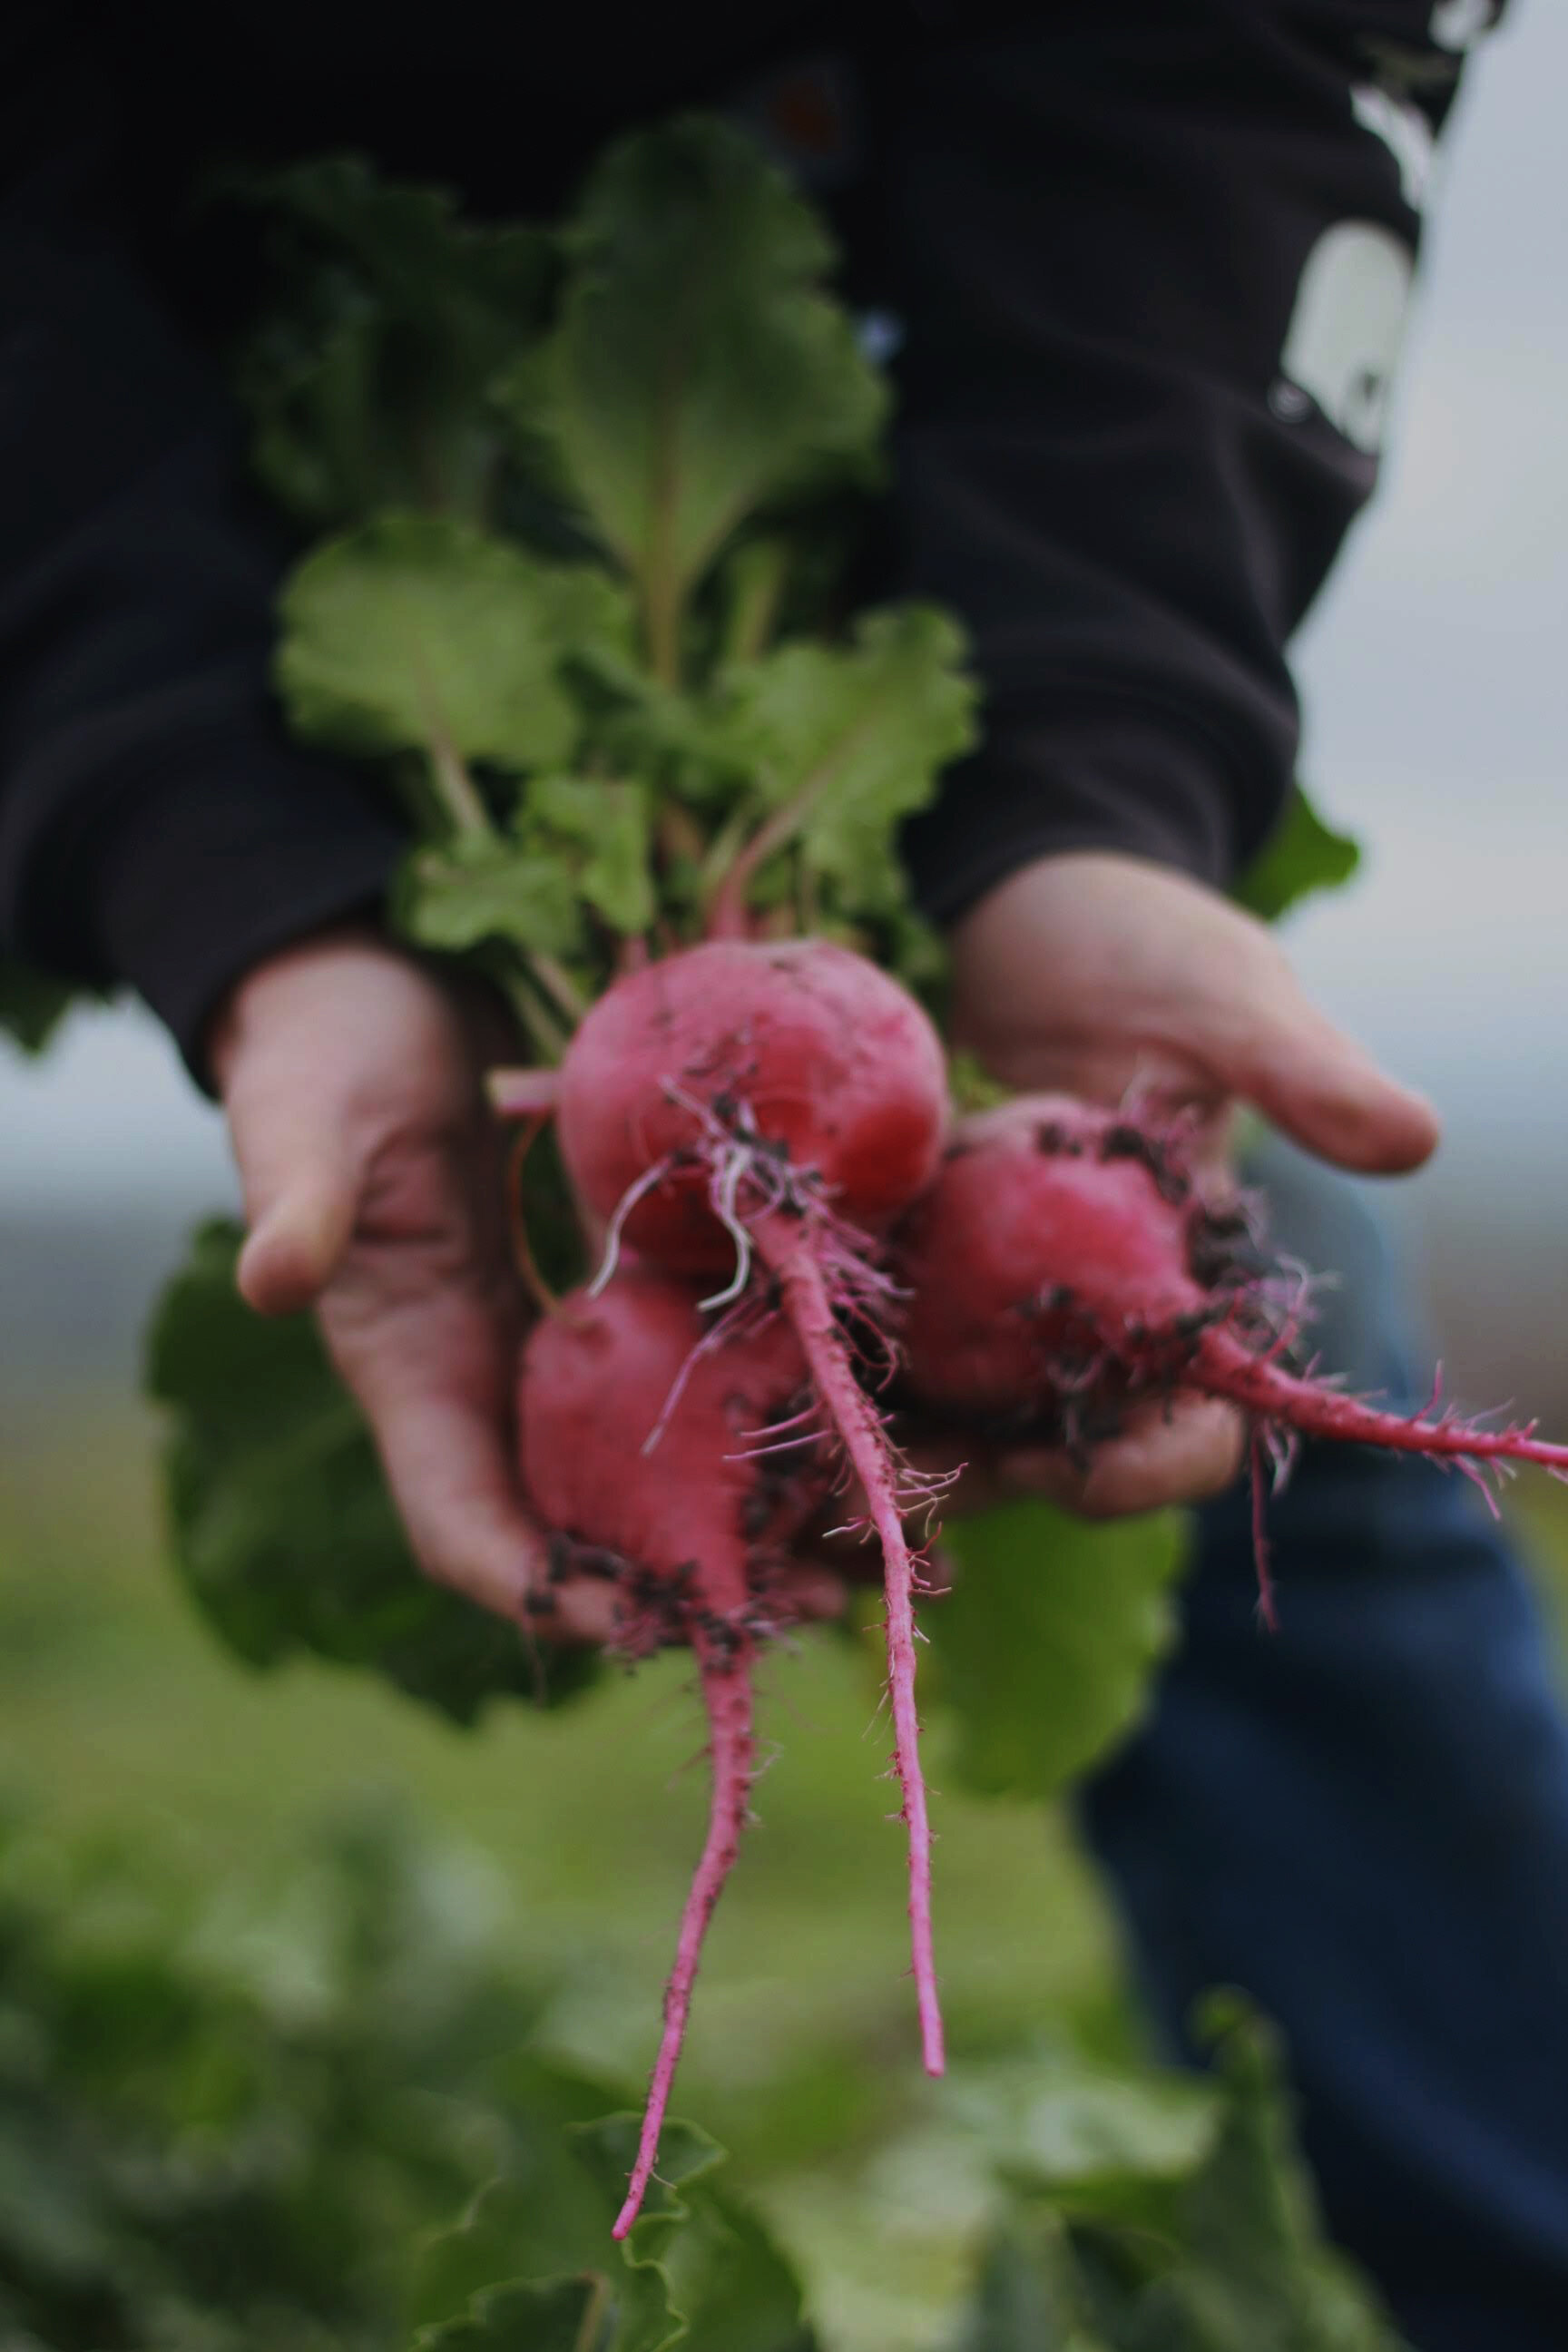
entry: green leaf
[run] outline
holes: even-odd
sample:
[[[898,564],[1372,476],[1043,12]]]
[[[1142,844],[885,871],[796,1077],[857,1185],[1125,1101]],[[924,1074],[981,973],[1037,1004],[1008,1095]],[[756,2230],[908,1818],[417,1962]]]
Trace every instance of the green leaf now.
[[[519,832],[525,840],[542,835],[577,852],[575,890],[622,936],[640,936],[653,922],[657,908],[650,863],[651,835],[647,794],[642,785],[564,776],[548,776],[531,780],[520,803]]]
[[[940,1660],[938,1691],[957,1719],[953,1766],[964,1785],[979,1793],[1046,1798],[1089,1768],[1137,1719],[1154,1668],[1174,1638],[1170,1590],[1186,1558],[1189,1534],[1184,1515],[1169,1511],[1137,1519],[1090,1524],[1032,1500],[948,1526],[942,1538],[960,1569],[952,1594],[923,1612],[922,1624]]]
[[[1090,2180],[1056,2181],[1010,2167],[1011,2201],[984,2263],[965,2352],[1022,2352],[1037,2342],[1074,2352],[1403,2352],[1376,2297],[1351,2263],[1325,2241],[1310,2183],[1295,2142],[1275,2035],[1236,1995],[1210,2004],[1210,2031],[1218,2032],[1217,2073],[1206,2088],[1190,2088],[1205,2130],[1181,2147],[1128,2138],[1118,2151],[1124,2168]]]
[[[1113,2352],[1103,2337],[1089,2329],[1084,2288],[1065,2224],[1055,2213],[1019,2210],[995,2232],[984,2254],[974,2302],[954,2352]]]
[[[609,2309],[603,2280],[563,2278],[539,2283],[519,2281],[485,2291],[475,2298],[467,2316],[419,2331],[414,2340],[414,2352],[610,2352]]]
[[[885,861],[898,824],[930,801],[942,768],[973,744],[976,688],[963,668],[966,640],[955,621],[932,606],[905,605],[863,614],[848,648],[805,644],[789,645],[721,681],[714,744],[750,777],[762,804],[773,810],[802,804],[798,837],[804,856],[816,872],[851,885],[866,861]]]
[[[378,1823],[298,1844],[257,1883],[186,1894],[171,1887],[142,1828],[133,1843],[69,1847],[57,1820],[41,1819],[32,1836],[0,1828],[0,2340],[17,2347],[153,2346],[177,2352],[380,2352],[406,2340],[402,2275],[411,2241],[471,2188],[469,2141],[493,2127],[475,2076],[533,2027],[537,2004],[499,1968],[489,1920],[482,1951],[453,1918],[472,1882],[472,1857],[431,1854]],[[535,2144],[563,2153],[549,2116],[534,2112]]]
[[[460,952],[497,940],[558,959],[574,960],[587,947],[583,908],[591,908],[620,936],[639,936],[652,922],[656,912],[647,796],[641,786],[566,776],[531,779],[521,793],[511,833],[460,835],[442,845],[416,850],[405,864],[394,896],[394,919],[402,934],[418,945],[440,952]]]
[[[363,160],[351,155],[304,163],[237,191],[267,211],[277,293],[240,362],[237,386],[256,424],[255,462],[267,488],[299,518],[318,528],[333,528],[388,507],[418,508],[481,521],[494,499],[507,436],[491,388],[537,344],[559,265],[556,239],[532,227],[465,225],[447,192],[382,180]]]
[[[562,856],[530,853],[513,841],[493,836],[461,836],[445,846],[417,850],[405,864],[395,892],[393,915],[399,931],[417,945],[440,952],[459,952],[494,939],[509,940],[531,951],[559,957],[572,956],[583,942],[573,866]]]
[[[1184,2191],[1180,2213],[1184,2260],[1150,2288],[1128,2352],[1400,2352],[1401,2340],[1355,2266],[1324,2241],[1313,2188],[1293,2137],[1278,2035],[1238,1996],[1210,2006],[1209,2027],[1218,2034],[1217,2063],[1226,2095],[1222,2126],[1210,2158]]]
[[[513,770],[558,764],[571,751],[578,724],[558,678],[557,610],[562,591],[546,566],[467,525],[411,514],[386,514],[320,547],[297,568],[282,591],[277,678],[291,719],[300,734],[334,749],[370,755],[420,748],[436,758],[446,752]]]
[[[604,158],[588,183],[574,235],[573,268],[545,373],[522,415],[552,440],[594,527],[638,585],[659,669],[668,666],[683,600],[737,526],[766,501],[834,479],[868,475],[885,406],[884,387],[859,351],[849,316],[817,289],[833,255],[817,219],[747,137],[717,121],[690,118],[628,138]]]
[[[172,1413],[165,1454],[166,1494],[175,1564],[197,1607],[228,1647],[249,1664],[265,1668],[300,1653],[375,1672],[457,1722],[468,1725],[496,1697],[564,1699],[584,1685],[595,1669],[587,1654],[563,1649],[537,1675],[518,1631],[421,1575],[407,1548],[363,1418],[332,1371],[309,1318],[262,1319],[243,1305],[233,1282],[240,1230],[223,1220],[199,1229],[188,1262],[165,1290],[150,1335],[148,1389]]]
[[[681,2352],[820,2352],[817,2336],[802,2316],[802,2283],[755,2212],[714,2185],[694,2201],[691,2225],[671,2250],[668,2261],[675,2302],[689,2318]]]
[[[705,2133],[678,2122],[666,2125],[658,2176],[624,2246],[610,2238],[635,2155],[641,2118],[632,2114],[593,2115],[602,2089],[529,2058],[509,2077],[520,2124],[511,2173],[489,2184],[455,2229],[432,2241],[422,2257],[417,2309],[465,2304],[500,2274],[573,2272],[595,2283],[596,2301],[582,2306],[601,2317],[603,2352],[658,2352],[679,2342],[689,2352],[817,2352],[800,2317],[800,2284],[760,2222],[715,2182],[725,2154]]]
[[[0,1032],[11,1037],[25,1052],[41,1053],[69,1008],[77,992],[68,984],[58,981],[16,960],[0,954]]]
[[[1194,2073],[1097,2063],[1068,2048],[1041,2053],[1014,2052],[990,2068],[970,2073],[965,2097],[994,2161],[1011,2181],[1058,2195],[1069,2189],[1121,2206],[1114,2185],[1130,2180],[1166,2184],[1189,2179],[1214,2147],[1219,2121],[1220,2099],[1212,2082]]]
[[[862,948],[922,983],[939,972],[942,960],[910,909],[896,844],[900,824],[932,797],[942,767],[973,743],[975,688],[962,667],[965,642],[956,624],[934,608],[909,604],[865,614],[847,647],[795,643],[723,674],[708,697],[637,718],[673,748],[684,742],[693,761],[694,796],[731,814],[728,837],[738,844],[710,883],[714,893],[759,909],[794,896],[800,927]]]
[[[1276,834],[1237,883],[1233,893],[1238,903],[1265,920],[1273,920],[1309,894],[1340,887],[1358,869],[1361,849],[1354,838],[1336,832],[1322,818],[1297,783]]]

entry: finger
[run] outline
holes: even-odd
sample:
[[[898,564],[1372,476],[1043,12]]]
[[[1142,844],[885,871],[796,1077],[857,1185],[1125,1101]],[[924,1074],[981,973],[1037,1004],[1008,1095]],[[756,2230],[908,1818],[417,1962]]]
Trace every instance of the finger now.
[[[1440,1133],[1436,1112],[1425,1097],[1390,1076],[1363,1046],[1336,1028],[1305,999],[1289,981],[1278,1004],[1242,1037],[1221,1073],[1235,1091],[1258,1107],[1291,1139],[1336,1165],[1364,1173],[1402,1173],[1420,1166],[1435,1150]]]
[[[556,1584],[531,1582],[523,1605],[524,1622],[542,1640],[578,1645],[612,1646],[622,1625],[616,1588],[601,1580],[579,1577]],[[481,1600],[481,1605],[492,1605],[475,1592],[468,1596]]]
[[[371,1423],[393,1497],[416,1555],[426,1572],[496,1613],[515,1619],[531,1614],[530,1598],[552,1593],[546,1540],[525,1510],[490,1372],[492,1335],[410,1320],[405,1328],[374,1323],[332,1352]],[[592,1639],[609,1628],[613,1594],[582,1579],[556,1609],[563,1627],[582,1627]],[[471,1364],[483,1370],[467,1383],[440,1378],[440,1366]],[[446,1325],[474,1311],[455,1296],[446,1301]],[[328,1315],[329,1341],[336,1317]]]
[[[241,1294],[255,1310],[265,1315],[289,1315],[315,1303],[340,1264],[353,1227],[359,1188],[354,1176],[343,1166],[299,1169],[283,1193],[254,1222],[238,1263],[237,1278]]]
[[[848,1589],[844,1578],[825,1563],[812,1563],[793,1565],[782,1580],[782,1588],[787,1596],[792,1612],[801,1619],[816,1622],[829,1621],[842,1615],[847,1603]]]
[[[1226,1490],[1239,1474],[1246,1440],[1244,1419],[1232,1406],[1206,1398],[1179,1396],[1170,1402],[1139,1408],[1118,1436],[1097,1442],[1087,1463],[1075,1463],[1058,1449],[1016,1448],[998,1455],[990,1472],[994,1491],[1004,1496],[1037,1495],[1078,1516],[1096,1519],[1130,1516],[1167,1506],[1197,1503]]]
[[[229,1105],[230,1133],[250,1231],[239,1260],[237,1280],[242,1295],[257,1312],[271,1315],[297,1312],[315,1302],[337,1268],[352,1234],[363,1185],[363,1168],[336,1108],[303,1091],[270,1098],[238,1097]]]
[[[847,1605],[848,1587],[844,1576],[826,1561],[810,1556],[793,1560],[769,1574],[763,1586],[763,1595],[769,1609],[777,1612],[784,1622],[828,1622],[842,1616]]]

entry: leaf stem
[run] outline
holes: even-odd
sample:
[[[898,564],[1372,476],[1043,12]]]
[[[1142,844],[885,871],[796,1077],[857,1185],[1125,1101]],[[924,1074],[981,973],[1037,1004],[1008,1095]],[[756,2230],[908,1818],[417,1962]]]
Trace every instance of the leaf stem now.
[[[421,664],[416,655],[426,721],[426,747],[437,798],[456,835],[480,838],[492,836],[495,829],[482,798],[445,722]]]
[[[541,1313],[557,1318],[561,1312],[561,1300],[545,1279],[535,1256],[528,1229],[524,1182],[525,1162],[533,1145],[548,1123],[548,1112],[530,1118],[513,1139],[508,1156],[506,1198],[508,1225],[514,1264]]]
[[[584,2305],[582,2321],[573,2352],[601,2352],[610,2298],[610,2281],[605,2273],[591,2273],[592,2289],[588,2302]]]
[[[791,541],[777,533],[741,545],[730,558],[727,583],[730,594],[721,659],[725,664],[753,661],[763,650],[771,638],[794,551]]]
[[[585,1015],[589,1008],[588,1001],[565,968],[552,956],[542,950],[524,950],[528,967],[536,983],[550,999],[554,1008],[565,1017],[569,1029],[574,1027]]]
[[[679,583],[660,566],[645,580],[644,612],[649,668],[657,683],[673,691],[679,691],[681,684],[680,639],[683,602]]]
[[[745,935],[747,894],[758,873],[773,856],[789,845],[817,804],[838,769],[841,751],[825,762],[809,776],[792,799],[773,812],[721,870],[714,880],[705,930],[709,938],[739,938]]]
[[[436,782],[437,795],[456,834],[474,837],[489,836],[494,830],[481,797],[459,754],[447,740],[435,740],[430,746],[432,770]]]
[[[519,962],[510,954],[499,961],[494,973],[524,1033],[541,1061],[558,1066],[564,1055],[568,1034],[540,998],[537,988],[527,967],[528,960],[518,950]]]
[[[709,938],[740,938],[745,935],[745,898],[751,884],[766,862],[798,835],[874,720],[869,714],[847,730],[826,758],[808,775],[794,795],[773,813],[716,878],[705,933]]]

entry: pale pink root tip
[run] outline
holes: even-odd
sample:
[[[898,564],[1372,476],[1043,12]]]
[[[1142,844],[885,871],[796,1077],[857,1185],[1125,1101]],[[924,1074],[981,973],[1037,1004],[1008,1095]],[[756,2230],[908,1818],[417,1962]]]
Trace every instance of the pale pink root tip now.
[[[497,1067],[485,1073],[485,1091],[492,1109],[504,1119],[551,1116],[557,1108],[560,1089],[560,1074],[557,1070],[518,1067]]]
[[[1192,1388],[1230,1400],[1259,1418],[1306,1434],[1454,1462],[1468,1475],[1477,1463],[1529,1461],[1560,1473],[1568,1469],[1568,1447],[1536,1438],[1533,1423],[1490,1432],[1450,1414],[1431,1422],[1420,1414],[1404,1415],[1364,1402],[1325,1385],[1285,1371],[1266,1358],[1254,1355],[1232,1334],[1219,1328],[1205,1334],[1185,1381]]]
[[[695,1644],[710,1728],[711,1792],[708,1832],[681,1916],[675,1960],[666,1990],[663,2031],[651,2077],[637,2151],[626,2199],[611,2231],[615,2240],[624,2240],[636,2221],[654,2169],[669,2096],[679,2057],[707,1927],[737,1855],[745,1822],[752,1774],[752,1706],[750,1644],[743,1641],[730,1655],[714,1650],[700,1635]]]
[[[912,1958],[925,2072],[935,2077],[944,2072],[944,2044],[932,1941],[931,1843],[927,1797],[920,1759],[915,1686],[914,1564],[903,1528],[889,1445],[879,1414],[856,1379],[814,1248],[809,1221],[764,1216],[752,1230],[759,1253],[780,1283],[786,1312],[807,1360],[815,1383],[863,1488],[883,1551],[889,1675],[895,1737],[895,1760],[908,1833],[909,1903]]]
[[[1268,1490],[1265,1448],[1262,1433],[1255,1427],[1250,1438],[1249,1454],[1252,1507],[1252,1538],[1258,1591],[1258,1613],[1268,1633],[1278,1633],[1279,1625],[1271,1569],[1271,1549],[1266,1522]]]

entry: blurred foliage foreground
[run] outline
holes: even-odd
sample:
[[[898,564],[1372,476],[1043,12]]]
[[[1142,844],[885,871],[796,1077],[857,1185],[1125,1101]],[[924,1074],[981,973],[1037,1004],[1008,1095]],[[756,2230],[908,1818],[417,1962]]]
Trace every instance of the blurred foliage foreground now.
[[[779,1664],[773,1697],[782,1759],[763,1788],[756,1867],[742,1871],[717,1928],[683,2104],[710,2128],[671,2131],[661,2189],[624,2253],[610,2242],[668,1943],[702,1801],[688,1762],[699,1736],[679,1659],[656,1661],[580,1712],[499,1719],[466,1739],[375,1686],[310,1664],[259,1684],[212,1646],[155,1572],[145,1444],[125,1413],[78,1399],[12,1415],[0,1519],[0,1698],[16,1807],[0,1842],[0,2352],[1387,2352],[1396,2339],[1320,2231],[1292,2144],[1269,2032],[1236,2005],[1215,2010],[1215,2074],[1203,2082],[1151,2068],[1135,2054],[1102,1916],[1062,1834],[1031,1810],[943,1799],[944,1972],[958,2063],[940,2087],[916,2075],[900,2005],[900,1858],[874,1775],[875,1668],[847,1643],[815,1642]]]

